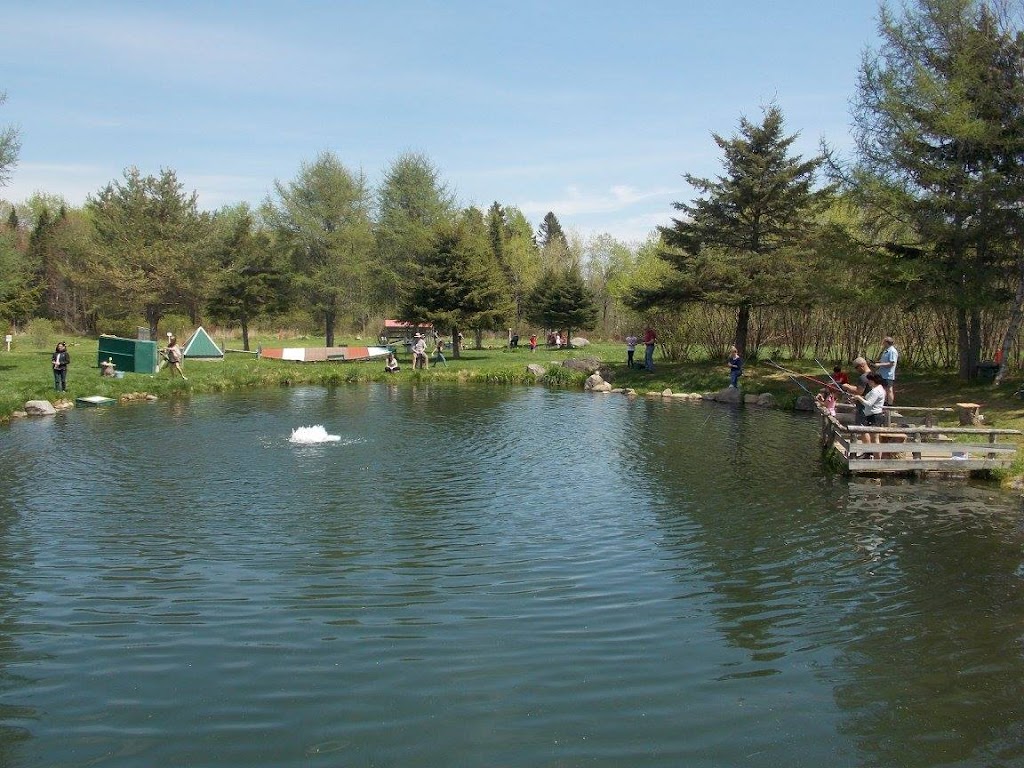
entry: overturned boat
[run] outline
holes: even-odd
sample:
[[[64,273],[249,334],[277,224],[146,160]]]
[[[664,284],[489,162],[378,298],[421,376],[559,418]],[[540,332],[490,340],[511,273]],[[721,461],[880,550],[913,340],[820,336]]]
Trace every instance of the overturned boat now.
[[[362,361],[385,357],[390,351],[388,347],[372,346],[344,346],[340,347],[308,347],[258,348],[257,355],[262,358],[302,362],[341,362]]]

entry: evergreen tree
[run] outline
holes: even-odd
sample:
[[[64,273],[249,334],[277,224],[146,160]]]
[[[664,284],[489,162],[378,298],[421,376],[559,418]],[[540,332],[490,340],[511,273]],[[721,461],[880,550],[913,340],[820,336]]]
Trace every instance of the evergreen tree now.
[[[0,230],[0,318],[8,323],[25,322],[32,318],[39,301],[39,283],[33,279],[33,269],[27,255],[27,250],[18,227],[6,227]]]
[[[547,212],[538,230],[538,242],[540,250],[542,267],[546,272],[554,272],[569,268],[573,261],[568,240],[558,219],[553,212]]]
[[[494,330],[507,320],[511,309],[504,295],[500,271],[491,250],[482,216],[477,209],[468,209],[453,223],[441,223],[438,227],[431,252],[414,268],[414,277],[406,294],[401,313],[404,320],[414,323],[432,323],[439,332],[450,332],[455,339],[463,329]],[[457,359],[461,351],[457,343],[452,350]]]
[[[531,226],[519,209],[512,207],[503,207],[495,201],[488,211],[487,221],[492,250],[501,268],[507,288],[507,299],[514,307],[512,321],[516,327],[522,320],[524,299],[535,283],[540,271],[540,253]]]
[[[364,174],[350,172],[334,154],[325,151],[312,163],[303,163],[296,179],[288,184],[275,183],[278,202],[267,209],[266,213],[282,247],[291,260],[296,293],[323,320],[327,346],[333,346],[337,320],[347,314],[354,320],[364,319],[371,297],[371,278],[374,268],[375,245],[370,214],[370,193]]]
[[[250,324],[258,317],[283,310],[287,304],[288,274],[276,258],[267,232],[256,228],[253,215],[244,204],[235,209],[224,210],[215,219],[219,232],[218,245],[214,251],[218,268],[214,280],[215,287],[209,299],[209,310],[215,318],[236,323],[240,326],[244,350],[250,350],[249,335]]]
[[[676,268],[676,274],[656,287],[640,290],[630,300],[637,309],[705,302],[737,308],[735,344],[745,356],[751,308],[812,301],[815,260],[809,244],[816,229],[816,217],[827,204],[833,189],[815,189],[815,175],[824,158],[805,159],[788,155],[796,135],[784,136],[782,111],[774,105],[767,108],[760,125],[741,118],[737,135],[727,139],[713,133],[714,140],[723,153],[724,173],[713,180],[686,174],[686,181],[703,196],[692,203],[673,203],[685,216],[673,220],[673,226],[659,228],[666,247],[661,256]]]
[[[100,302],[112,317],[141,313],[146,317],[151,337],[157,338],[159,322],[168,307],[185,307],[185,300],[196,287],[188,282],[196,275],[192,266],[201,260],[200,255],[206,245],[209,229],[209,219],[198,211],[196,192],[186,195],[173,170],[161,170],[159,177],[143,176],[135,167],[125,171],[123,181],[114,181],[88,200],[86,207],[94,226],[96,247],[95,258],[90,270]]]
[[[404,284],[409,280],[413,266],[432,250],[435,231],[440,223],[451,220],[455,214],[454,197],[440,179],[440,173],[427,157],[416,153],[406,153],[395,160],[386,171],[377,199],[378,214],[375,229],[380,261],[377,278],[382,299],[386,307],[392,309],[398,305]]]
[[[542,222],[538,229],[538,237],[540,248],[546,248],[552,245],[559,244],[566,248],[568,247],[567,239],[558,219],[554,213],[549,211],[544,217]]]
[[[557,269],[546,272],[531,293],[527,301],[527,316],[534,322],[549,330],[565,330],[567,338],[571,338],[573,331],[592,328],[597,320],[598,312],[593,295],[584,283],[579,268],[574,265],[562,270]]]
[[[1007,275],[1024,275],[1024,260],[1015,268],[1011,255],[1020,252],[1019,239],[1024,229],[1024,107],[1024,37],[999,3],[976,0],[920,0],[902,7],[900,16],[884,5],[880,15],[881,47],[865,58],[860,74],[854,117],[859,164],[853,181],[862,203],[875,213],[879,228],[909,233],[911,237],[885,243],[892,263],[908,276],[901,288],[903,302],[929,302],[941,307],[952,307],[956,315],[960,377],[973,377],[981,354],[982,309],[1008,304],[1014,292],[1005,290]]]

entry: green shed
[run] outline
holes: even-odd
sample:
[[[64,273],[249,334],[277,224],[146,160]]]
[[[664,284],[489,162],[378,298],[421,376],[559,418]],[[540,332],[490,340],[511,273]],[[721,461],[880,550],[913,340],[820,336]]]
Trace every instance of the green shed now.
[[[131,339],[105,335],[101,335],[99,339],[97,365],[109,359],[113,360],[117,371],[132,372],[152,374],[157,372],[159,360],[157,345],[154,341]]]

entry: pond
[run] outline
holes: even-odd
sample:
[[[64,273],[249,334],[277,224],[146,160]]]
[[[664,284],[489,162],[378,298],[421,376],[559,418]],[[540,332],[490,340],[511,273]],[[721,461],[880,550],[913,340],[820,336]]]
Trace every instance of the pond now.
[[[813,419],[779,411],[524,388],[405,385],[301,388],[75,410],[53,418],[17,421],[0,430],[0,764],[7,766],[780,766],[983,766],[1024,764],[1024,520],[1019,499],[987,484],[849,481],[821,470]],[[294,444],[291,431],[317,424],[337,440]]]

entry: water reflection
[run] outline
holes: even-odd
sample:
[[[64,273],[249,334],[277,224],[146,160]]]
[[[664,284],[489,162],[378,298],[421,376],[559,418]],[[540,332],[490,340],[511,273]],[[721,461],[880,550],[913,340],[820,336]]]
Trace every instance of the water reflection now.
[[[746,653],[728,664],[720,679],[792,675],[802,665],[833,689],[838,711],[826,728],[850,737],[850,744],[832,738],[834,751],[822,763],[836,764],[861,753],[868,764],[922,766],[945,764],[978,765],[1007,764],[1022,759],[1021,636],[1022,601],[1020,509],[997,491],[960,484],[895,482],[884,484],[824,480],[815,472],[815,457],[795,445],[771,444],[772,433],[759,433],[760,472],[749,463],[752,454],[723,439],[699,447],[699,456],[708,458],[716,470],[688,461],[665,440],[648,441],[652,466],[659,466],[679,502],[661,514],[667,545],[679,554],[688,599],[695,594],[691,581],[696,567],[707,586],[707,603],[726,642]],[[823,731],[818,712],[791,707],[788,720],[797,719],[805,735]],[[776,449],[792,460],[784,463],[771,459]],[[785,683],[776,692],[784,700],[793,683]],[[762,748],[772,750],[772,736],[766,733]],[[679,489],[670,480],[685,475]],[[690,432],[679,441],[700,439]]]
[[[286,390],[75,412],[55,419],[16,423],[0,438],[0,464],[13,469],[0,509],[0,728],[0,763],[15,766],[71,764],[367,765],[986,765],[1021,761],[1021,519],[1019,506],[989,487],[850,483],[821,473],[812,421],[760,409],[539,390],[381,386]],[[294,427],[320,423],[341,441],[302,447],[288,442]],[[49,482],[58,456],[60,493]]]

